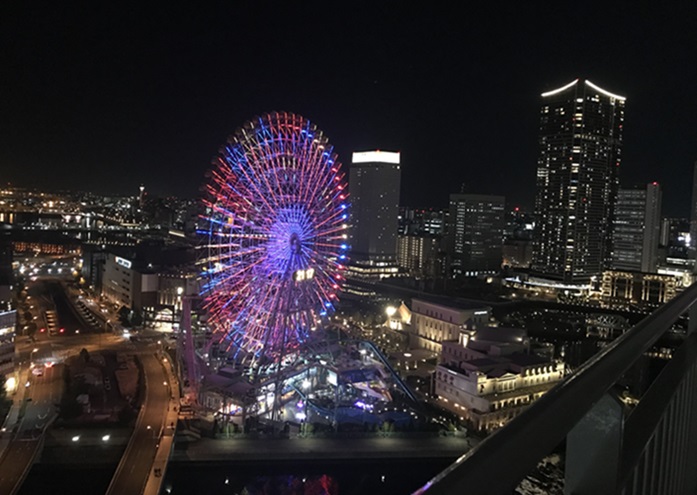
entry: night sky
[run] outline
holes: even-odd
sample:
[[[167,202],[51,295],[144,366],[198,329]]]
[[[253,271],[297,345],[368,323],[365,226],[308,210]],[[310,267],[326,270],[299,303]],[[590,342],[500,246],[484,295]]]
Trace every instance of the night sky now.
[[[587,78],[610,91],[627,96],[622,185],[658,180],[664,187],[664,213],[671,216],[688,215],[693,165],[697,157],[697,6],[661,8],[657,4],[566,2],[513,2],[488,8],[462,1],[449,8],[434,2],[419,2],[412,8],[405,2],[229,2],[138,2],[3,2],[0,8],[0,183],[29,187],[62,188],[110,193],[134,193],[141,182],[154,194],[197,195],[211,158],[230,133],[255,115],[272,110],[294,111],[312,120],[328,137],[345,165],[349,163],[351,150],[377,149],[402,151],[402,204],[417,206],[445,206],[449,194],[465,183],[467,192],[504,194],[511,205],[531,206],[534,193],[540,93],[563,85],[578,77]]]

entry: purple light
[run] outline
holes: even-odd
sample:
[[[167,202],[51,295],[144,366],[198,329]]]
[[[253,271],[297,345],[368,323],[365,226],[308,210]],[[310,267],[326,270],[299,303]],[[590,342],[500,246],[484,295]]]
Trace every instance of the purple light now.
[[[332,304],[327,300],[335,300],[340,289],[336,282],[340,268],[336,256],[343,246],[345,195],[338,193],[346,188],[345,178],[332,147],[319,129],[301,116],[288,113],[269,113],[248,122],[230,138],[217,157],[206,190],[208,254],[204,260],[207,280],[202,290],[208,315],[215,337],[227,350],[252,354],[256,362],[262,355],[275,361],[307,339],[310,329]]]

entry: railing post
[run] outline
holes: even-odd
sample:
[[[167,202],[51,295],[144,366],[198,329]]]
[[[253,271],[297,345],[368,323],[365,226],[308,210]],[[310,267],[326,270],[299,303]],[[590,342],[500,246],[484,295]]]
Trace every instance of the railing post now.
[[[688,452],[686,453],[687,459],[693,460],[697,458],[697,366],[693,365],[685,378],[687,383],[686,390],[686,400],[687,406],[686,417],[686,421],[688,425],[688,437],[687,442]],[[685,493],[694,493],[697,489],[697,470],[688,468],[685,477]]]
[[[693,304],[688,311],[689,318],[688,319],[688,330],[687,334],[689,335],[695,332],[697,328],[697,304]]]
[[[618,481],[624,425],[624,406],[611,390],[603,396],[570,431],[567,436],[565,478],[565,495],[594,495],[615,493]]]

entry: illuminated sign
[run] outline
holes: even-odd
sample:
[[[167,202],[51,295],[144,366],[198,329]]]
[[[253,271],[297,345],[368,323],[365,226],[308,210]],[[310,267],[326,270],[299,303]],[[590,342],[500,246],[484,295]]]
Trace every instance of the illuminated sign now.
[[[115,262],[119,265],[129,269],[132,267],[132,262],[126,259],[116,256],[115,258]]]
[[[475,310],[474,315],[483,315],[488,314],[488,311],[476,311]]]
[[[299,282],[310,280],[314,277],[314,270],[313,268],[309,268],[305,270],[298,270],[294,273],[293,277],[294,281]]]
[[[379,163],[400,164],[400,152],[391,152],[381,151],[377,151],[354,152],[352,156],[352,163],[356,164],[359,163]]]

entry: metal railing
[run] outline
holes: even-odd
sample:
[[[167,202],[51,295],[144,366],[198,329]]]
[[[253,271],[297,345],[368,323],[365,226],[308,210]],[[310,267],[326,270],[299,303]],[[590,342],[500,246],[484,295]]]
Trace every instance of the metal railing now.
[[[593,411],[601,402],[612,409],[612,398],[607,402],[608,393],[622,377],[697,300],[697,283],[657,310],[611,343],[518,416],[416,491],[414,495],[461,494],[511,494],[524,477],[534,470],[542,458],[549,454],[568,436],[567,453],[571,442],[570,433],[583,421],[605,421],[602,411]],[[595,451],[583,452],[585,457],[567,456],[565,493],[577,495],[598,495],[602,493],[643,494],[665,493],[670,494],[697,493],[696,459],[697,447],[697,333],[693,332],[681,345],[634,409],[622,410],[620,419],[614,424],[608,420],[601,428],[612,428],[618,432],[615,441],[601,438],[600,447]],[[582,478],[569,483],[569,468]],[[577,459],[583,459],[583,466],[568,466]],[[598,460],[606,457],[611,462],[592,462],[597,453]],[[697,323],[697,310],[696,314],[690,327]]]

